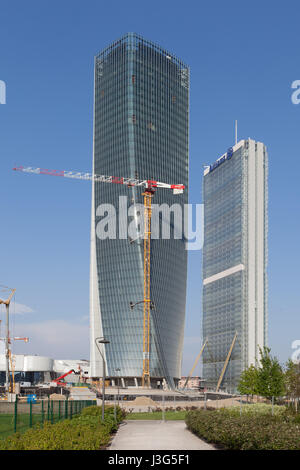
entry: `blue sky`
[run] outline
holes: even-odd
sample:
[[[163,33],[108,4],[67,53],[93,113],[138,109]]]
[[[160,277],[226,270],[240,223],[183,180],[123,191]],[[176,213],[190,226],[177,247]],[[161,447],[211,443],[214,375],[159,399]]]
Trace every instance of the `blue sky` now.
[[[0,163],[1,179],[0,284],[16,287],[16,305],[12,304],[12,334],[30,336],[30,343],[13,345],[15,352],[45,354],[56,357],[89,357],[88,330],[90,208],[91,188],[90,183],[14,173],[10,169],[17,164],[49,168],[90,171],[92,162],[93,60],[95,54],[128,31],[136,32],[168,49],[191,66],[190,121],[190,202],[201,202],[202,164],[212,162],[234,143],[234,120],[239,122],[239,138],[250,137],[264,142],[268,147],[270,163],[269,190],[269,342],[274,354],[283,362],[292,354],[291,342],[300,338],[299,305],[299,239],[300,107],[291,103],[291,83],[300,78],[299,59],[299,32],[300,2],[238,1],[126,1],[36,1],[2,1],[0,7],[0,79],[7,84],[7,103],[0,106]],[[189,370],[200,347],[201,313],[201,252],[189,252],[187,312],[183,374]]]

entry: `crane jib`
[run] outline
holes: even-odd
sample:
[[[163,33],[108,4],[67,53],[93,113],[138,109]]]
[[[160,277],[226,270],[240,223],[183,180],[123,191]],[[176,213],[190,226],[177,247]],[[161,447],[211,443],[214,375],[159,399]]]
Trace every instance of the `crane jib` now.
[[[121,184],[129,186],[143,186],[148,189],[159,188],[172,189],[175,194],[181,193],[185,188],[185,186],[181,184],[169,184],[160,182],[153,180],[140,180],[133,178],[129,178],[113,176],[109,176],[87,173],[69,171],[61,170],[52,170],[41,168],[37,168],[20,166],[12,168],[15,171],[19,171],[27,173],[40,174],[76,179],[87,180],[106,183]]]

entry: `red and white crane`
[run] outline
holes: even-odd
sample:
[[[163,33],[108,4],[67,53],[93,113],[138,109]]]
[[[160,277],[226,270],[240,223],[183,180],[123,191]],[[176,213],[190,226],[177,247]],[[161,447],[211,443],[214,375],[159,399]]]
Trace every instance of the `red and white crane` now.
[[[185,186],[181,184],[168,184],[153,180],[141,180],[134,178],[130,178],[113,176],[109,176],[87,173],[68,171],[62,170],[62,171],[20,166],[13,168],[13,170],[32,174],[56,176],[66,178],[85,180],[89,180],[102,183],[109,183],[126,185],[129,187],[140,187],[145,188],[142,194],[144,197],[144,284],[144,296],[143,303],[144,307],[143,330],[143,361],[142,384],[144,386],[150,387],[150,310],[154,304],[150,298],[150,255],[151,233],[152,198],[157,188],[169,189],[173,190],[173,194],[179,194],[183,193]],[[135,304],[131,304],[132,309]]]

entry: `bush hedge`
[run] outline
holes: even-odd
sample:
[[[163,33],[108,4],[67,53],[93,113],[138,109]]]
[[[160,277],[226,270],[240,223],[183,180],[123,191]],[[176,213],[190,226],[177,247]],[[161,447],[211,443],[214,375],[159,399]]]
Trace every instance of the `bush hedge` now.
[[[205,410],[189,411],[186,416],[185,420],[188,428],[199,437],[205,439],[207,442],[214,443],[226,449],[237,450],[300,450],[300,426],[296,419],[290,416],[272,416],[265,414],[243,414],[241,416],[228,410],[221,410],[209,411]]]
[[[124,416],[122,410],[117,407],[116,420],[114,419],[114,407],[106,407],[105,412],[105,418],[103,424],[101,421],[101,407],[93,406],[82,409],[82,412],[71,420],[67,419],[54,424],[46,422],[42,428],[39,424],[21,435],[17,433],[0,442],[0,450],[99,450],[105,448],[109,442],[112,433],[117,430],[118,425],[122,420]]]
[[[286,414],[287,408],[284,406],[274,405],[272,408],[272,405],[263,403],[259,403],[255,404],[242,404],[242,414],[253,415],[272,415],[272,409],[274,415],[278,416],[282,416]],[[221,410],[231,414],[240,416],[240,406],[234,406]]]

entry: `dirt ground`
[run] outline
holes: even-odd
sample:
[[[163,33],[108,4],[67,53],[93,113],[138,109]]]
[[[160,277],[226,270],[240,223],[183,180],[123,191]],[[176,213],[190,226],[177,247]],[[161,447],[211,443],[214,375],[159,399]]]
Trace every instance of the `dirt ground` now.
[[[172,401],[164,401],[166,402],[158,401],[156,402],[147,397],[140,396],[142,397],[138,397],[133,401],[124,401],[120,402],[120,406],[126,410],[126,411],[141,412],[153,411],[157,408],[162,409],[163,405],[165,408],[177,409],[175,408],[179,407],[183,408],[192,406],[202,408],[204,407],[204,401],[176,401],[176,404]],[[229,399],[211,400],[207,400],[206,405],[211,408],[216,408],[216,409],[224,407],[240,406],[240,398],[227,398]]]

